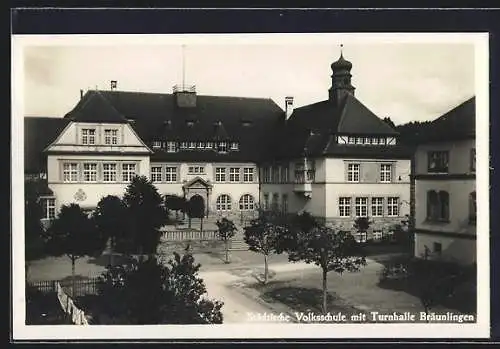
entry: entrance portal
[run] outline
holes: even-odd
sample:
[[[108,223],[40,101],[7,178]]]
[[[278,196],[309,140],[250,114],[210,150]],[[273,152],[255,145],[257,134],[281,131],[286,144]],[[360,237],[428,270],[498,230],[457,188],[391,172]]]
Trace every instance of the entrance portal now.
[[[197,194],[195,194],[190,198],[189,202],[190,206],[193,210],[194,216],[193,214],[193,218],[200,218],[204,217],[206,213],[205,210],[205,203],[203,197]]]

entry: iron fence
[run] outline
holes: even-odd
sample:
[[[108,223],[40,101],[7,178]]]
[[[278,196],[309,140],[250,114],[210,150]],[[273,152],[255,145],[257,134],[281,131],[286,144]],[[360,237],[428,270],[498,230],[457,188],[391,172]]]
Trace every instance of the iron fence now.
[[[166,231],[162,232],[162,236],[163,240],[170,241],[208,241],[219,240],[218,230],[205,230],[201,231],[191,230],[177,230],[175,231]]]

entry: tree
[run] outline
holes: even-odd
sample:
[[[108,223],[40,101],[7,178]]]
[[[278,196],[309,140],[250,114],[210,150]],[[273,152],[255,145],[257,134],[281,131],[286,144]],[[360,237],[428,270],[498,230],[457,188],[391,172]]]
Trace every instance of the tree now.
[[[78,204],[71,204],[69,205],[63,205],[58,215],[49,228],[47,232],[48,238],[47,244],[49,252],[56,256],[66,255],[71,260],[72,270],[72,291],[74,295],[75,283],[75,264],[76,260],[84,256],[91,256],[96,254],[100,254],[104,250],[106,241],[99,235],[92,222]]]
[[[43,240],[44,230],[41,223],[42,213],[42,208],[37,198],[36,192],[34,192],[27,184],[25,192],[25,264],[26,276],[28,276],[30,262],[43,256],[44,252],[44,238]]]
[[[271,253],[276,253],[281,250],[278,247],[281,236],[283,236],[283,232],[286,228],[282,225],[274,224],[264,216],[258,218],[251,221],[249,226],[244,228],[244,241],[249,245],[249,250],[260,253],[264,255],[264,284],[267,284],[268,280],[268,258]]]
[[[390,117],[386,117],[382,120],[386,123],[391,127],[394,129],[396,129],[396,126],[394,122],[392,121]]]
[[[361,236],[365,236],[366,237],[367,232],[372,222],[370,221],[368,217],[357,217],[354,222],[353,227]],[[363,240],[360,236],[360,241],[364,241]]]
[[[323,298],[322,311],[327,313],[327,273],[332,270],[341,275],[345,272],[355,272],[359,271],[361,267],[366,265],[366,259],[351,233],[344,231],[339,231],[322,225],[315,221],[311,215],[306,213],[297,216],[294,220],[294,225],[288,234],[292,234],[293,239],[286,239],[284,250],[289,254],[289,260],[293,262],[302,261],[306,263],[313,263],[322,268],[322,282]]]
[[[98,290],[100,307],[104,313],[111,318],[111,322],[117,324],[134,324],[138,325],[153,324],[221,324],[223,320],[221,310],[223,302],[206,299],[206,287],[203,280],[198,275],[200,264],[195,264],[193,256],[187,252],[182,256],[175,252],[174,257],[165,265],[154,258],[143,261],[134,261],[127,265],[109,267],[100,279]]]
[[[412,232],[410,228],[410,218],[408,214],[400,223],[396,224],[391,228],[394,233],[394,238],[397,243],[407,248],[409,253],[413,255],[413,236]]]
[[[156,254],[161,235],[159,230],[167,221],[165,209],[163,205],[163,201],[156,187],[144,176],[135,176],[126,189],[123,199],[126,209],[126,214],[128,225],[127,234],[138,250],[139,254],[147,254],[150,256]]]
[[[124,203],[119,197],[113,195],[109,195],[102,198],[98,203],[92,217],[97,230],[103,238],[110,242],[111,249],[110,260],[110,264],[113,265],[113,253],[116,252],[118,242],[122,243],[126,236],[126,232],[128,224],[127,219],[126,205]]]
[[[183,211],[185,207],[185,199],[182,197],[175,195],[166,195],[165,198],[165,207],[170,210],[175,211],[176,217],[177,220],[178,218],[178,213]]]
[[[217,220],[216,224],[218,228],[218,234],[220,239],[224,241],[225,249],[225,263],[229,263],[229,248],[228,244],[230,239],[236,234],[237,229],[234,223],[230,220],[224,217],[220,220]]]

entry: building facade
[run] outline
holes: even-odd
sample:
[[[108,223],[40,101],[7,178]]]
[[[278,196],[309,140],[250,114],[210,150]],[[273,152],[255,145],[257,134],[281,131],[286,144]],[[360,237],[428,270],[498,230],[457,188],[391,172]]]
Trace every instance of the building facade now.
[[[470,264],[476,262],[476,187],[475,170],[476,166],[475,153],[475,98],[471,98],[466,101],[431,123],[424,140],[418,145],[415,155],[415,178],[416,202],[415,213],[415,255],[424,258],[438,258],[464,264]]]
[[[151,179],[162,195],[180,195],[193,200],[203,200],[207,216],[216,215],[238,216],[254,212],[257,208],[292,213],[307,211],[329,223],[335,222],[341,229],[350,230],[356,217],[369,217],[374,223],[368,233],[370,238],[379,239],[410,212],[410,153],[400,142],[398,133],[361,103],[354,95],[354,88],[351,84],[351,64],[341,56],[332,66],[332,83],[327,100],[293,109],[293,98],[287,96],[284,111],[270,99],[210,96],[198,95],[194,87],[176,86],[171,94],[142,93],[119,91],[88,91],[71,111],[62,118],[25,117],[25,167],[27,176],[37,183],[48,220],[54,218],[60,206],[74,202],[91,211],[104,195],[121,195],[134,175],[144,175]],[[369,236],[360,236],[359,240],[366,240]]]

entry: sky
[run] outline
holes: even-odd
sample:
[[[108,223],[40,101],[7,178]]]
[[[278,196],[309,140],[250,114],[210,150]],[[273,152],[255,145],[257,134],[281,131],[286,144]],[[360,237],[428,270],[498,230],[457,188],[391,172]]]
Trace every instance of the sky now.
[[[331,80],[331,63],[338,59],[343,43],[343,56],[353,64],[351,72],[356,97],[379,117],[389,117],[397,124],[413,121],[433,120],[460,103],[475,94],[474,46],[471,42],[433,43],[381,43],[338,41],[309,42],[288,40],[261,43],[249,39],[232,44],[212,43],[208,40],[185,44],[184,52],[181,41],[151,44],[151,40],[143,44],[139,41],[132,44],[115,43],[75,45],[70,39],[63,44],[26,45],[23,52],[24,66],[24,116],[38,116],[61,117],[72,109],[79,99],[81,89],[110,89],[110,80],[117,80],[117,90],[163,93],[171,93],[173,85],[183,83],[196,86],[197,94],[270,98],[283,108],[285,96],[293,96],[295,108],[327,99]]]

